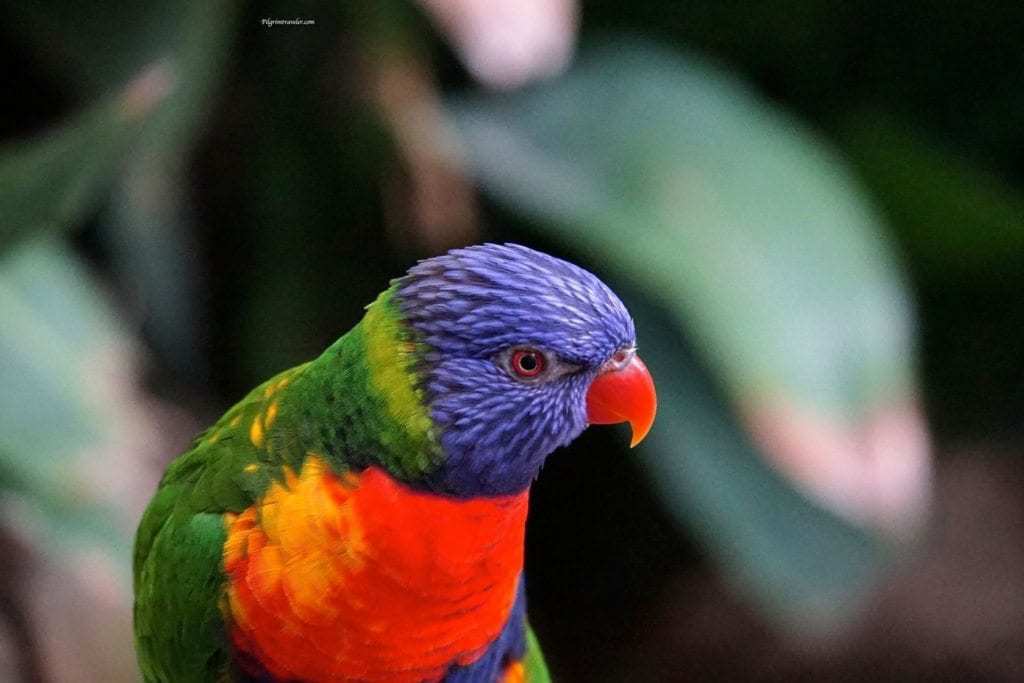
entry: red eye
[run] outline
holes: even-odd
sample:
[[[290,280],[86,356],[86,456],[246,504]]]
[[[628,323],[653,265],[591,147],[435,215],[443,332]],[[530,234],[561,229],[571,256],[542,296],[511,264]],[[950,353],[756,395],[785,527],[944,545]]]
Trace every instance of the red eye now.
[[[545,364],[544,356],[540,352],[530,349],[521,349],[514,352],[511,358],[511,366],[513,371],[517,376],[525,378],[530,378],[538,376],[544,370]]]

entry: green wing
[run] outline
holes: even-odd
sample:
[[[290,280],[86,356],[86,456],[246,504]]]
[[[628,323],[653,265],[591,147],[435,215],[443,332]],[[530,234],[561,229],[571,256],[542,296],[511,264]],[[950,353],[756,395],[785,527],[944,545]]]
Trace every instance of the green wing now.
[[[229,411],[169,467],[138,529],[134,554],[136,648],[145,679],[152,683],[224,680],[228,679],[228,640],[221,614],[224,590],[223,547],[226,536],[224,513],[239,513],[254,504],[268,488],[272,479],[283,479],[284,466],[298,472],[311,451],[325,457],[336,472],[369,464],[368,454],[396,475],[413,480],[437,464],[440,453],[413,369],[418,353],[391,302],[389,289],[369,308],[363,321],[312,362],[293,368],[262,384]]]
[[[538,641],[531,627],[527,625],[526,639],[527,643],[526,652],[523,659],[525,671],[525,679],[527,683],[550,683],[551,679]]]
[[[227,670],[226,637],[220,611],[220,601],[223,584],[222,555],[226,533],[223,511],[243,509],[251,498],[228,474],[231,462],[237,458],[229,442],[210,446],[200,443],[172,465],[144,516],[137,535],[135,550],[135,623],[136,647],[145,680],[155,682],[213,681]],[[206,469],[193,464],[198,461],[211,463]]]
[[[265,391],[296,368],[261,385],[195,441],[192,448],[171,463],[140,523],[134,548],[135,596],[135,641],[140,666],[147,683],[184,683],[227,679],[228,666],[228,642],[221,611],[224,581],[223,566],[223,547],[226,536],[224,512],[240,512],[254,503],[269,484],[270,468],[262,468],[259,474],[243,474],[245,466],[269,458],[268,449],[257,449],[250,434],[253,419],[266,418],[267,396]]]
[[[219,608],[219,596],[223,579],[220,560],[225,531],[220,515],[208,513],[186,516],[172,513],[154,536],[148,551],[141,555],[136,582],[137,597],[135,615],[136,647],[144,679],[150,682],[215,680],[227,670],[226,638]]]

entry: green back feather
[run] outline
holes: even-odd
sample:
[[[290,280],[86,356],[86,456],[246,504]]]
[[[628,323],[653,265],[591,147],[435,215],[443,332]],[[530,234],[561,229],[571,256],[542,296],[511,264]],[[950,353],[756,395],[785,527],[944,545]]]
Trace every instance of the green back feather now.
[[[550,683],[551,679],[538,641],[531,627],[527,623],[526,630],[526,651],[523,661],[525,672],[525,679],[526,683]]]
[[[256,388],[195,441],[192,448],[171,463],[140,525],[135,544],[135,642],[146,681],[210,681],[227,676],[227,639],[219,605],[223,591],[222,547],[226,536],[224,512],[238,513],[254,504],[274,480],[283,481],[283,467],[298,471],[309,453],[319,453],[338,473],[371,465],[381,465],[399,479],[412,481],[440,465],[441,454],[414,372],[421,351],[399,318],[388,289],[369,308],[363,320],[314,361],[289,369]]]

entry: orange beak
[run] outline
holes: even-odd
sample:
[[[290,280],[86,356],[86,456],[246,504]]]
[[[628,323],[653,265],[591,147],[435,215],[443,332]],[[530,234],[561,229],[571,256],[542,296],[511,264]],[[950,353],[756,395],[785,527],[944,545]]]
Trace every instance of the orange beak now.
[[[586,396],[588,422],[592,424],[613,424],[629,422],[632,429],[631,447],[638,445],[645,437],[651,428],[656,414],[657,400],[653,380],[645,365],[635,354],[623,367],[611,367],[601,372],[592,382]]]

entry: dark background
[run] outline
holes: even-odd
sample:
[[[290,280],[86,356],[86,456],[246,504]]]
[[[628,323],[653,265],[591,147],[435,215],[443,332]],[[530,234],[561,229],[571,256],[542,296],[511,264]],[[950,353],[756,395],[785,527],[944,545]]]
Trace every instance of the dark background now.
[[[80,399],[115,406],[105,419],[113,438],[124,460],[84,460],[122,473],[130,503],[115,488],[91,500],[112,563],[87,570],[119,576],[94,604],[85,598],[61,607],[54,591],[94,532],[76,527],[74,503],[49,500],[71,471],[63,464],[43,476],[22,476],[26,457],[45,462],[51,452],[18,430],[19,442],[0,443],[0,485],[8,490],[0,571],[0,678],[7,680],[132,680],[130,643],[113,636],[96,646],[87,624],[123,637],[127,610],[123,566],[129,533],[161,467],[197,432],[264,377],[314,356],[359,319],[364,305],[415,260],[467,242],[516,240],[569,258],[614,281],[630,298],[661,308],[674,293],[644,287],[585,244],[568,240],[535,211],[521,210],[474,176],[422,151],[401,115],[415,105],[442,110],[447,95],[490,96],[428,13],[416,4],[235,3],[230,9],[111,2],[102,9],[27,2],[0,7],[0,70],[7,95],[0,117],[0,214],[4,268],[38,245],[69,245],[84,285],[117,322],[121,390]],[[848,166],[858,190],[877,208],[916,310],[917,396],[925,409],[934,465],[933,515],[900,561],[887,565],[853,613],[815,634],[796,629],[731,579],[712,546],[655,493],[651,476],[617,430],[589,430],[572,447],[552,458],[534,489],[527,550],[532,620],[558,681],[785,680],[1019,680],[1024,674],[1024,476],[1020,468],[1024,303],[1024,12],[1019,3],[684,2],[653,0],[638,3],[586,2],[580,10],[579,51],[599,41],[645,39],[710,61],[817,135]],[[116,152],[89,150],[120,132],[77,123],[77,113],[123,88],[160,44],[181,55],[206,38],[220,47],[194,68],[208,80],[138,131]],[[674,346],[702,378],[701,390],[729,416],[733,398],[685,324]],[[70,121],[64,156],[42,162],[30,153]],[[37,408],[44,426],[61,397],[7,396]],[[315,17],[315,26],[260,26],[261,17]],[[39,342],[12,323],[5,353]],[[25,216],[64,205],[75,207],[37,225]],[[97,165],[64,183],[61,173],[84,159]],[[15,317],[10,298],[0,298],[0,325]]]

